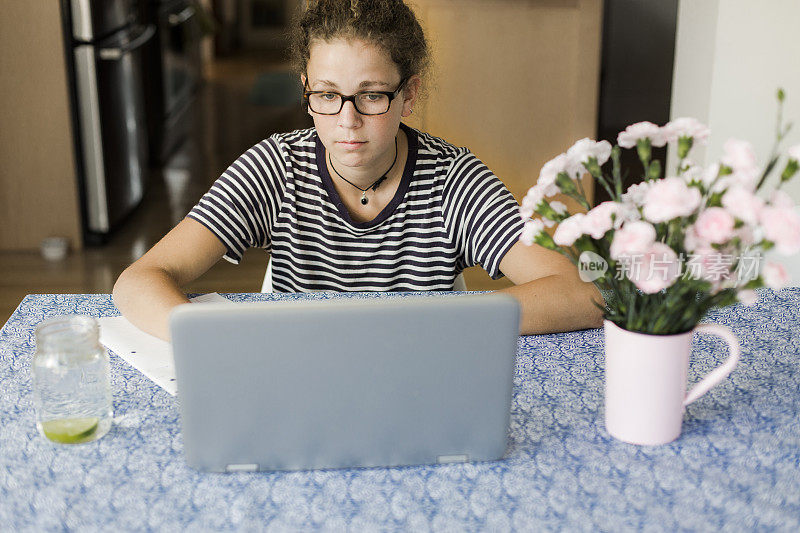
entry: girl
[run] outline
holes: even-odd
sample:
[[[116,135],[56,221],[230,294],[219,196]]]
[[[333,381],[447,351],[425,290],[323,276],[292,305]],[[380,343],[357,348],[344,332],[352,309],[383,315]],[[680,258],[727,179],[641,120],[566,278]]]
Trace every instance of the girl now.
[[[494,279],[505,275],[516,285],[504,291],[516,297],[522,306],[521,334],[541,333],[601,326],[602,316],[591,300],[603,301],[592,284],[581,282],[573,265],[558,253],[518,242],[522,226],[517,203],[502,183],[470,152],[404,125],[402,119],[411,115],[420,92],[429,52],[423,32],[411,9],[401,0],[319,0],[310,2],[295,28],[292,46],[309,115],[313,118],[315,128],[270,136],[243,154],[228,168],[182,222],[119,276],[114,288],[114,303],[134,325],[167,340],[169,310],[188,301],[180,287],[197,278],[223,257],[237,264],[246,247],[259,247],[271,252],[274,291],[371,291],[452,290],[455,278],[464,268],[480,264]]]

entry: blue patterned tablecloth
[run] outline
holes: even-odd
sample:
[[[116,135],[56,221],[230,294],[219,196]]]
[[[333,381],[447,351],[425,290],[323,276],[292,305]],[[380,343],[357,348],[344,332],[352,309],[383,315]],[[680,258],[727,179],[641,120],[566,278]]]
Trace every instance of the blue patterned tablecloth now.
[[[274,473],[209,474],[196,472],[185,465],[176,400],[112,353],[111,357],[115,423],[109,434],[96,443],[75,446],[53,445],[36,433],[28,367],[34,350],[33,327],[52,315],[72,313],[106,316],[119,314],[108,295],[28,295],[0,332],[0,530],[180,530],[481,531],[536,530],[605,531],[800,530],[800,288],[777,292],[761,291],[759,303],[749,307],[739,305],[712,312],[706,320],[730,326],[742,341],[742,360],[730,377],[687,409],[682,436],[672,444],[644,448],[619,442],[608,435],[603,426],[603,337],[601,329],[520,338],[507,457],[501,461],[470,464]],[[709,336],[696,336],[689,381],[693,382],[725,357],[723,342]],[[225,295],[238,301],[284,298],[328,298],[324,295]]]

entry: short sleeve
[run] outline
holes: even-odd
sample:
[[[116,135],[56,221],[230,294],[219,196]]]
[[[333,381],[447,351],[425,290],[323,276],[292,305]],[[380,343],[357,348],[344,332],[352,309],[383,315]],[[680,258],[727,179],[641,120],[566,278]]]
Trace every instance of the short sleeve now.
[[[238,264],[246,248],[255,247],[271,250],[271,229],[279,211],[281,202],[284,197],[288,158],[278,136],[273,136],[252,147],[227,168],[187,216],[201,223],[213,233],[226,247],[225,259]]]
[[[513,196],[503,183],[478,159],[468,151],[455,158],[449,170],[444,195],[445,219],[465,267],[481,265],[494,280],[503,276],[499,268],[500,263],[507,252],[519,239],[523,226],[519,211],[519,206]]]

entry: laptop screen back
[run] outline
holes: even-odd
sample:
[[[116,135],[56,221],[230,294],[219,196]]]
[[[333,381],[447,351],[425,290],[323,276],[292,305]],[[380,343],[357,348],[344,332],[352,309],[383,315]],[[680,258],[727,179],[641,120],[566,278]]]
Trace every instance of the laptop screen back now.
[[[399,465],[497,459],[505,452],[519,323],[519,304],[510,296],[496,294],[463,296],[316,300],[225,305],[184,305],[172,312],[171,325],[185,451],[189,465],[202,470],[286,470]]]

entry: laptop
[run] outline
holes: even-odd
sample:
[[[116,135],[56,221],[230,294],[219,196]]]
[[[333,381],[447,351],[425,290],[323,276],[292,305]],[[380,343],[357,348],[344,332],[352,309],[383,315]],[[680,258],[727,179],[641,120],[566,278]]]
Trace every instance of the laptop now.
[[[188,465],[203,471],[295,470],[412,465],[501,459],[506,449],[520,312],[516,299],[504,294],[485,294],[431,297],[349,298],[233,304],[185,304],[172,311],[170,322],[184,448]]]

